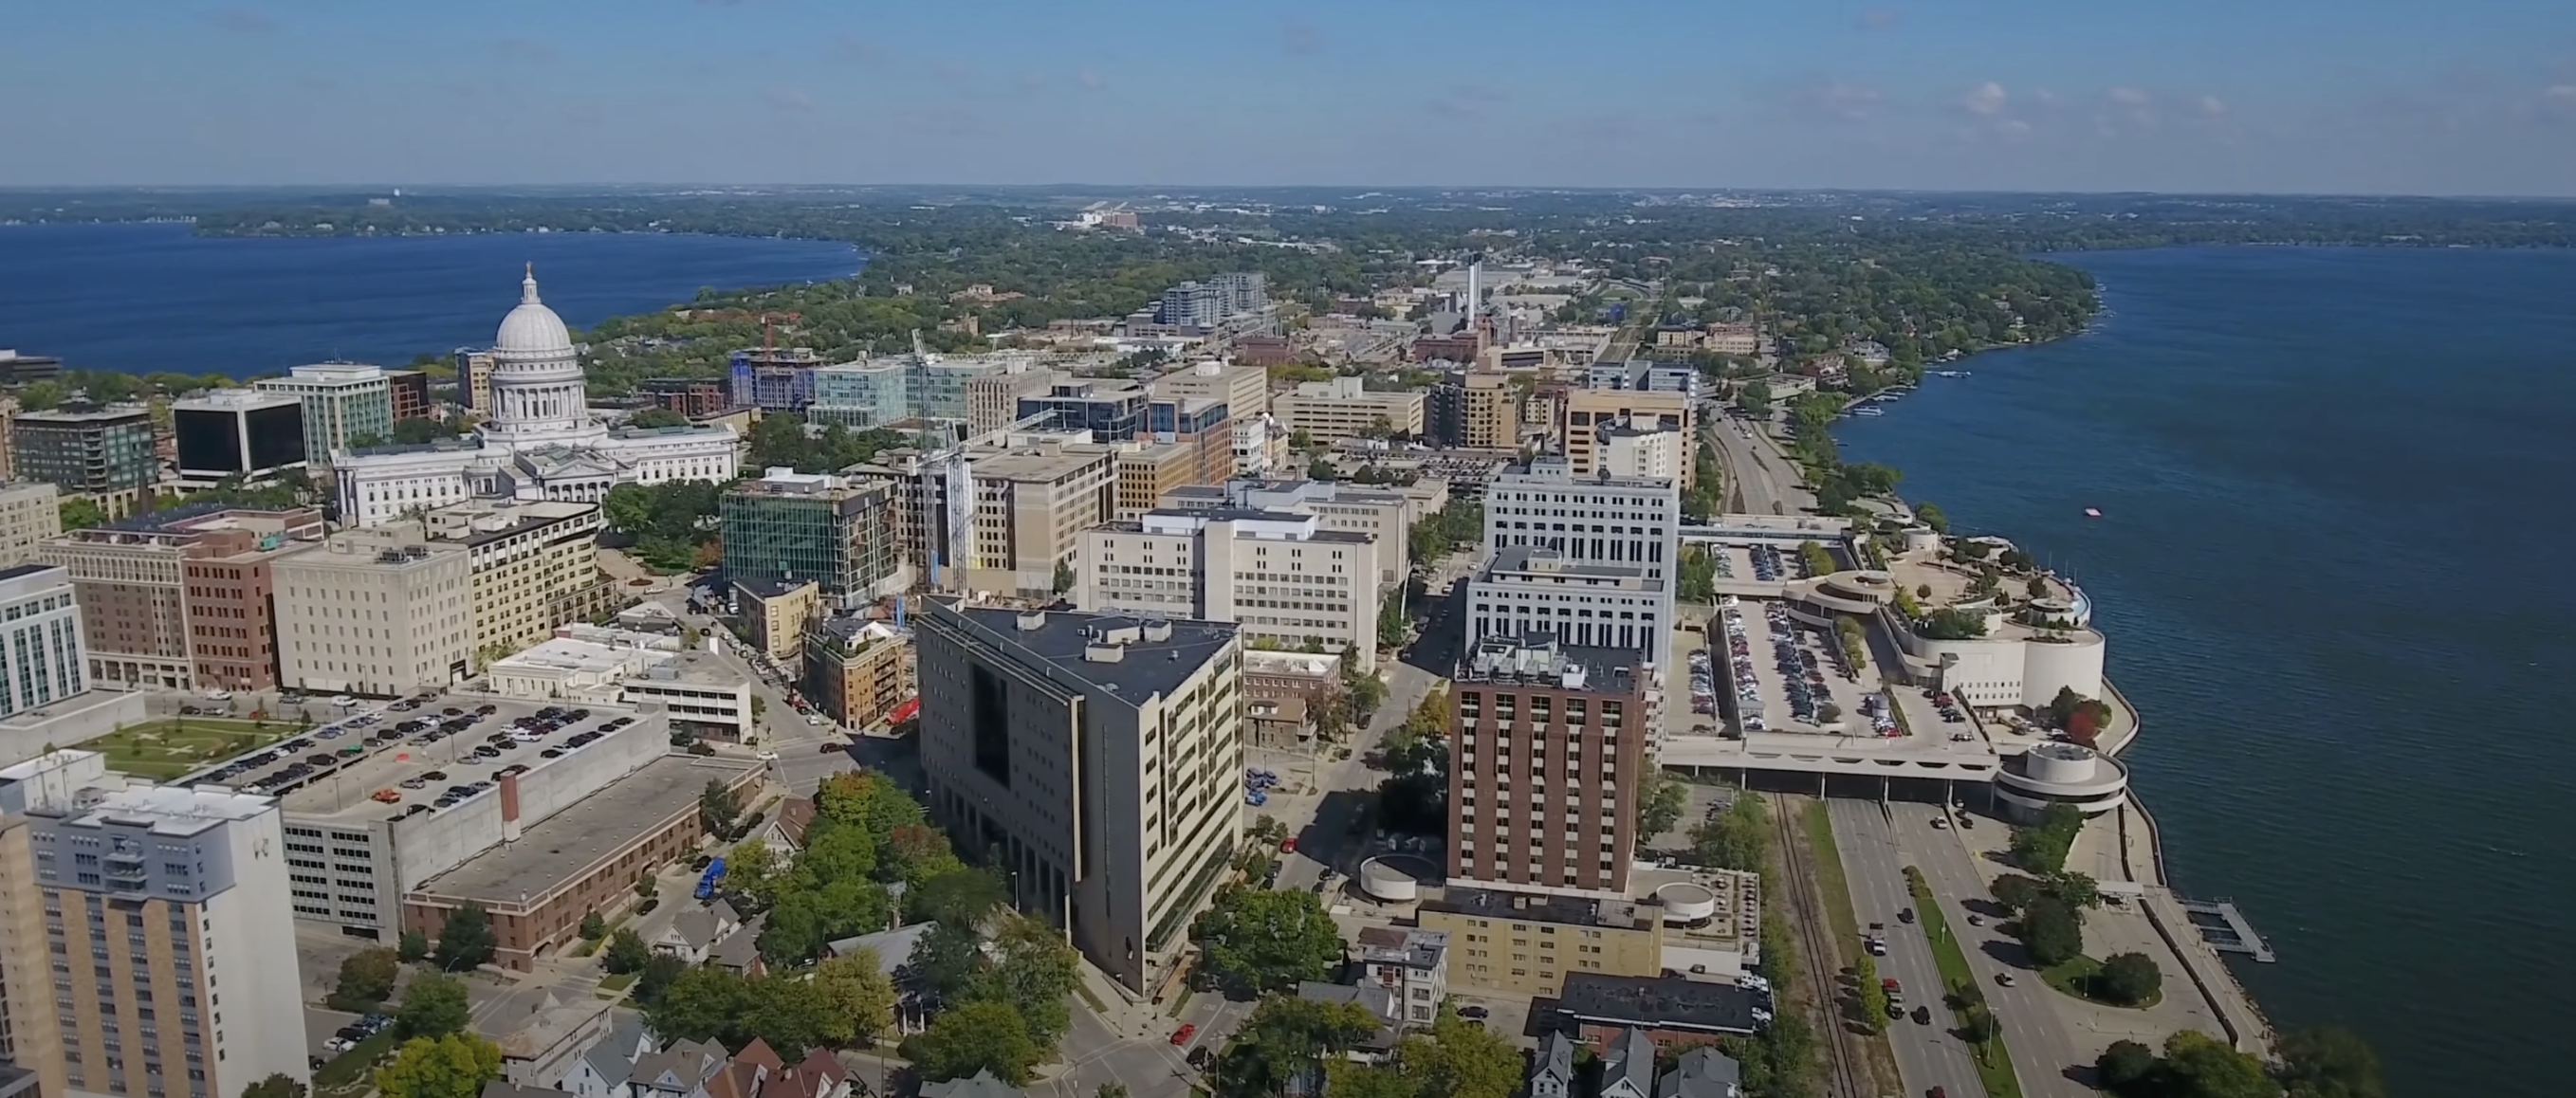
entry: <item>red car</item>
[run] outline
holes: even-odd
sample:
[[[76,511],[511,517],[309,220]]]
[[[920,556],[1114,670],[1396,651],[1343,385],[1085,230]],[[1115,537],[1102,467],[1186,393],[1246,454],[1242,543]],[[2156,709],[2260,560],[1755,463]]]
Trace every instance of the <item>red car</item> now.
[[[1282,852],[1294,852],[1298,846],[1294,836],[1290,836],[1282,840],[1280,847]]]
[[[1186,1045],[1194,1037],[1196,1030],[1195,1025],[1185,1023],[1174,1032],[1171,1038],[1171,1043],[1176,1046]]]

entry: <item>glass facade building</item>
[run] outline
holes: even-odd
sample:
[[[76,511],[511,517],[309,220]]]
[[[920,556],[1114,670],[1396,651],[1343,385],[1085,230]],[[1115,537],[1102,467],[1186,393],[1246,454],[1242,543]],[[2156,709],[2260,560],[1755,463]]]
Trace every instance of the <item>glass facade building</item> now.
[[[775,472],[759,480],[745,481],[728,490],[719,503],[727,577],[737,583],[767,583],[808,580],[818,581],[827,596],[861,602],[872,599],[878,586],[894,574],[899,563],[893,509],[895,502],[891,481]]]

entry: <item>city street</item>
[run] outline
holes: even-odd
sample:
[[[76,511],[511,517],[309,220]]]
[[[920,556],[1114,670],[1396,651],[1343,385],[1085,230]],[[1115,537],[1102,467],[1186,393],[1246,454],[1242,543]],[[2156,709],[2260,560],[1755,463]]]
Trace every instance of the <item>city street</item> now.
[[[1968,1098],[1985,1094],[1966,1044],[1955,1035],[1956,1017],[1942,1001],[1944,989],[1922,924],[1899,919],[1898,911],[1915,906],[1902,872],[1904,861],[1885,812],[1879,804],[1858,798],[1827,799],[1837,848],[1848,879],[1855,914],[1865,934],[1869,923],[1884,923],[1888,955],[1874,959],[1881,977],[1899,980],[1907,1008],[1906,1017],[1889,1022],[1887,1031],[1907,1093],[1922,1094],[1939,1085],[1950,1095]],[[1902,803],[1893,806],[1898,813],[1938,811],[1930,806]],[[1931,1024],[1919,1024],[1911,1018],[1915,1007],[1929,1008]]]
[[[2020,942],[2000,933],[2003,920],[1965,846],[1951,830],[1931,828],[1929,821],[1939,813],[1932,805],[1900,804],[1894,826],[1900,857],[1923,872],[1959,940],[1967,960],[2004,1030],[2025,1095],[2088,1098],[2095,1092],[2068,1074],[2089,1078],[2099,1050],[2069,1030],[2055,1000],[2059,997],[2028,964]],[[1999,986],[1995,975],[2009,971],[2014,975],[2014,987]],[[1965,917],[1972,912],[1984,916],[1984,927],[1969,926]]]
[[[1745,514],[1797,514],[1814,506],[1814,496],[1801,485],[1801,475],[1795,463],[1785,456],[1769,433],[1770,423],[1760,420],[1738,419],[1721,414],[1709,419],[1719,446],[1719,457],[1728,481],[1727,507]]]

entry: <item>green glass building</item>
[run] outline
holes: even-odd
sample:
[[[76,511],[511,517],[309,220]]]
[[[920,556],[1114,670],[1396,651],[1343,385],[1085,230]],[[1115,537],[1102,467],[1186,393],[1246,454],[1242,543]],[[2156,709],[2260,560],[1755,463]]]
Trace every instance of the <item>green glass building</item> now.
[[[894,524],[894,484],[886,480],[797,473],[775,468],[761,479],[738,482],[719,500],[726,576],[736,584],[813,580],[819,583],[825,595],[849,605],[874,599],[878,586],[894,575],[900,561]]]

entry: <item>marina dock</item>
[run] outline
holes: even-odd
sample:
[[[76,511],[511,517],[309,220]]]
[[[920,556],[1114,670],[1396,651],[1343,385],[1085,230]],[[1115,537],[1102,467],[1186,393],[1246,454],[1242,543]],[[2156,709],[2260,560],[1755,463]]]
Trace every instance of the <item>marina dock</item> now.
[[[2253,928],[2237,906],[2231,900],[2201,901],[2188,899],[2176,895],[2175,900],[2192,918],[2193,923],[2212,946],[2221,951],[2248,955],[2258,962],[2271,963],[2277,960],[2276,954]]]

